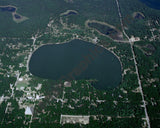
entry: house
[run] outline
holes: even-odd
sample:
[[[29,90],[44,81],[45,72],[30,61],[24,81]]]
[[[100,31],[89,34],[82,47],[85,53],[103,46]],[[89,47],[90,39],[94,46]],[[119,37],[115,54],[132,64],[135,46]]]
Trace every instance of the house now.
[[[33,108],[31,107],[26,106],[28,107],[25,109],[25,115],[33,115]]]
[[[71,82],[65,81],[64,83],[64,87],[71,87]]]

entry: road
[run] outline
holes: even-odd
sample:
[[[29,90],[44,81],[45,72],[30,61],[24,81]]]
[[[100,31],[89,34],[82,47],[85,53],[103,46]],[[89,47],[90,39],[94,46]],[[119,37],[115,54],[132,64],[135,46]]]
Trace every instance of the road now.
[[[145,114],[146,119],[148,128],[151,128],[150,123],[150,122],[146,106],[146,101],[145,103],[144,95],[141,82],[139,74],[139,72],[136,59],[135,53],[133,47],[134,41],[133,43],[130,39],[129,41],[129,37],[126,33],[124,29],[123,21],[121,13],[119,4],[118,0],[116,0],[118,11],[120,19],[122,30],[124,34],[127,38],[128,39],[130,44],[131,50],[132,53],[135,66],[137,77],[140,90],[141,95],[144,108]]]

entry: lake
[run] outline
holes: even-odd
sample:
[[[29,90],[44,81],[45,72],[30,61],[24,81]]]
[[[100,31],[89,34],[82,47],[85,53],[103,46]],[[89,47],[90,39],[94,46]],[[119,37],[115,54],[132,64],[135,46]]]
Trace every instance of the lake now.
[[[160,0],[139,0],[144,3],[148,6],[152,8],[160,10]]]
[[[107,23],[102,22],[93,20],[94,21],[87,20],[89,21],[86,21],[87,28],[88,27],[94,29],[100,33],[109,37],[113,39],[114,40],[123,40],[123,35],[121,31],[116,28],[116,27],[111,25]]]
[[[77,13],[73,11],[69,11],[71,12],[67,12],[69,13],[63,16],[76,15],[77,15]]]
[[[32,55],[29,62],[29,71],[34,75],[43,78],[47,79],[60,80],[83,80],[81,79],[88,80],[97,80],[97,81],[93,86],[97,89],[104,90],[110,88],[112,88],[118,86],[121,82],[122,77],[121,66],[120,62],[116,56],[112,53],[104,48],[94,44],[80,40],[73,40],[67,43],[59,44],[44,45],[38,48]]]
[[[123,40],[123,36],[121,32],[117,30],[117,29],[110,26],[109,25],[96,22],[88,22],[88,26],[91,28],[93,28],[97,30],[101,33],[108,36],[113,39],[116,40]]]
[[[14,17],[17,19],[21,19],[21,16],[17,14],[14,14]]]
[[[1,5],[0,9],[1,11],[8,12],[15,12],[16,10],[16,8],[11,6],[2,7]]]

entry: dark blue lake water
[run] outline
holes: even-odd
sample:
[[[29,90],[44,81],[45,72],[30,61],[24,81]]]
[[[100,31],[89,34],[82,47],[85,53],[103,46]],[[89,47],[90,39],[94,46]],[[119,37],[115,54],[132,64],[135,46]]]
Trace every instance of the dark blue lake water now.
[[[121,65],[120,62],[116,56],[107,50],[101,47],[88,42],[83,41],[79,40],[70,41],[72,42],[61,44],[45,45],[37,49],[33,54],[30,60],[29,65],[29,69],[32,74],[39,77],[48,79],[59,80],[80,80],[84,79],[87,80],[92,79],[96,79],[97,81],[93,86],[98,89],[103,90],[115,87],[119,85],[122,79]]]
[[[17,19],[21,19],[21,16],[17,14],[14,14],[14,17]]]
[[[6,12],[15,12],[16,10],[16,8],[8,6],[9,7],[0,7],[0,10]]]
[[[144,3],[148,6],[152,8],[160,10],[160,0],[139,0]]]

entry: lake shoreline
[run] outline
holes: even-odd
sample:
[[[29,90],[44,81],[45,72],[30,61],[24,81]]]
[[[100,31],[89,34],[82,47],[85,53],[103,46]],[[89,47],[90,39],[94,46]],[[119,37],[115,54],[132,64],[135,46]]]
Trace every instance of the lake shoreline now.
[[[13,8],[16,10],[9,12],[13,15],[12,16],[13,21],[17,23],[17,24],[27,20],[30,18],[20,15],[21,14],[17,13],[18,8],[12,5],[7,5],[5,6],[0,6],[0,8],[4,8],[8,7]],[[20,18],[16,18],[16,14],[17,16]]]
[[[29,71],[29,63],[32,56],[35,51],[42,47],[46,45],[55,45],[56,44],[57,45],[69,43],[74,40],[79,40],[91,43],[92,44],[99,46],[110,52],[116,56],[119,61],[121,65],[121,69],[123,72],[123,66],[119,56],[117,55],[115,55],[117,54],[112,51],[106,48],[105,46],[93,43],[93,42],[86,41],[81,39],[75,38],[77,39],[72,39],[69,41],[60,42],[56,43],[52,43],[42,44],[40,45],[31,52],[31,54],[29,54],[29,56],[27,60],[27,68],[28,70],[26,71]]]
[[[105,47],[103,45],[95,44],[91,42],[86,41],[79,39],[73,39],[73,40],[61,42],[62,43],[57,42],[59,43],[52,43],[42,44],[36,48],[31,52],[30,52],[27,62],[27,68],[29,72],[33,75],[31,72],[32,72],[29,66],[30,66],[30,61],[32,65],[31,59],[32,57],[32,56],[35,52],[36,51],[40,48],[44,46],[46,46],[55,45],[53,44],[57,45],[70,43],[70,42],[74,43],[76,42],[71,42],[75,40],[82,41],[82,45],[84,41],[85,42],[89,44],[91,44],[91,46],[99,47],[101,50],[101,48],[105,50],[103,51],[107,50],[106,51],[103,55],[109,54],[107,55],[111,56],[109,58],[112,56],[114,56],[115,61],[116,59],[115,67],[117,64],[121,64],[118,66],[121,66],[114,71],[118,70],[116,71],[120,72],[117,74],[121,75],[119,77],[115,76],[116,80],[115,82],[117,82],[117,81],[120,77],[120,83],[116,86],[119,86],[122,80],[123,67],[122,63],[120,59],[121,58],[117,56],[114,52],[109,50]],[[106,77],[108,76],[107,73],[108,69],[108,65],[109,67],[111,63],[115,63],[111,61],[111,58],[107,63],[108,63],[104,68],[105,71],[106,69]],[[107,60],[106,58],[104,62],[106,63]],[[104,78],[102,82],[102,83],[104,82]],[[100,85],[104,85],[104,84],[100,84]],[[95,62],[99,63],[98,61]],[[102,70],[102,68],[99,69]],[[41,62],[36,62],[39,63]],[[98,76],[97,79],[99,78]],[[73,73],[72,71],[71,73]],[[81,75],[80,77],[82,77]],[[47,79],[46,77],[45,79]],[[54,79],[56,79],[55,77]],[[108,80],[110,80],[109,78]],[[108,87],[108,86],[105,86],[107,87]],[[114,85],[113,87],[115,87]],[[117,59],[119,60],[116,60]],[[77,67],[77,64],[76,65]],[[33,67],[32,68],[33,70]],[[110,73],[110,70],[109,71]],[[109,84],[106,84],[107,85]]]

